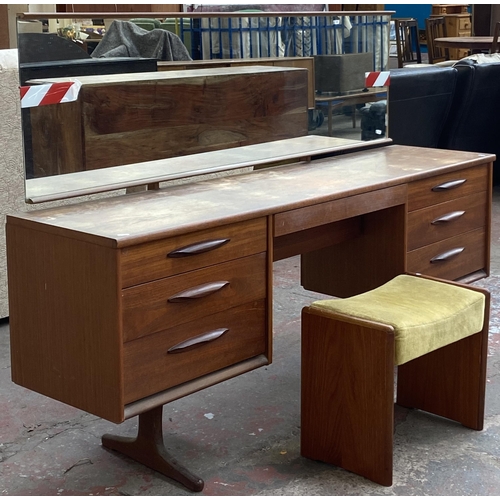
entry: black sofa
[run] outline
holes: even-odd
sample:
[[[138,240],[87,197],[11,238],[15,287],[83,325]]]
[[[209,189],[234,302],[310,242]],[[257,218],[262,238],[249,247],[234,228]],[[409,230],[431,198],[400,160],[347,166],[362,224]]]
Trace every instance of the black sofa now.
[[[493,184],[500,184],[500,140],[497,127],[500,120],[500,62],[481,64],[466,59],[458,62],[452,67],[438,67],[404,68],[391,70],[391,77],[388,106],[389,126],[389,136],[397,144],[490,153],[496,154],[498,158],[494,165]]]

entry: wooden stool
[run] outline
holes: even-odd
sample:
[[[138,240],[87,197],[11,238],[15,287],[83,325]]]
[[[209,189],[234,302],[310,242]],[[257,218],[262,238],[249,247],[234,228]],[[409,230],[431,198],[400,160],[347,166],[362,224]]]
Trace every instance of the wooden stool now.
[[[317,301],[302,310],[301,455],[339,466],[385,486],[392,485],[395,364],[398,368],[396,402],[401,406],[420,409],[457,421],[477,431],[483,429],[489,317],[489,295],[487,291],[451,282],[420,276],[400,275],[379,288],[350,298]]]

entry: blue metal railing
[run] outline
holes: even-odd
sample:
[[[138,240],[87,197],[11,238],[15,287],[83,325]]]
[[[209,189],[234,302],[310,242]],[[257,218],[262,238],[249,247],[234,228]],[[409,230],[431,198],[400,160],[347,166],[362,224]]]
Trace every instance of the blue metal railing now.
[[[375,71],[384,70],[388,68],[390,19],[390,14],[372,15],[344,15],[335,13],[335,15],[301,15],[286,13],[281,16],[261,14],[244,14],[220,17],[216,15],[199,17],[187,17],[176,20],[176,32],[183,41],[194,59],[228,59],[266,57],[307,56],[367,52],[373,53]]]

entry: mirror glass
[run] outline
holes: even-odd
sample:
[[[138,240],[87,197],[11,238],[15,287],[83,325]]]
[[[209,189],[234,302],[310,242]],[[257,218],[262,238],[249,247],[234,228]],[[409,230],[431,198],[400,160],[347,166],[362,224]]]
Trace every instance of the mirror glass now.
[[[27,198],[30,203],[50,199],[33,193],[65,190],[63,184],[88,186],[88,193],[110,190],[110,186],[123,187],[199,174],[203,168],[187,166],[180,160],[164,162],[164,176],[158,173],[159,164],[144,163],[167,158],[178,159],[185,155],[310,134],[337,138],[340,147],[386,138],[388,87],[384,85],[384,72],[389,68],[389,39],[390,13],[359,12],[317,13],[280,13],[279,17],[249,10],[228,16],[223,13],[154,13],[131,18],[130,13],[90,14],[48,13],[19,14],[17,21],[21,88],[34,95],[21,97]],[[282,81],[276,76],[281,67],[307,68],[307,108],[300,119],[292,111],[296,90],[289,80],[271,104],[267,103],[262,116],[274,116],[271,121],[249,117],[249,103],[245,103],[245,93],[252,90],[221,87],[224,99],[207,99],[200,107],[190,92],[195,87],[192,68],[225,75],[229,66],[236,67],[252,82],[249,71],[260,71],[262,79],[272,85]],[[139,73],[149,73],[148,79],[175,77],[184,98],[178,98],[180,90],[158,97],[156,85],[146,85]],[[175,61],[158,60],[158,54],[140,46],[139,39],[146,33],[175,53]],[[70,84],[73,94],[60,87],[61,81]],[[253,115],[260,104],[253,95]],[[222,107],[226,108],[223,123],[220,117]],[[259,87],[255,94],[264,95],[265,91]]]

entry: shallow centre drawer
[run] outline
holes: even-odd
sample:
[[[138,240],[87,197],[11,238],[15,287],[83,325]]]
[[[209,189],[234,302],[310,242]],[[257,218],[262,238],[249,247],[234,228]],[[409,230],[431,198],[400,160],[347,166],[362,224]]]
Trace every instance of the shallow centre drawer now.
[[[266,354],[267,343],[266,334],[266,300],[261,300],[249,303],[145,337],[124,344],[124,397],[127,404],[194,379],[259,355]],[[183,343],[192,339],[202,340],[183,349]],[[203,342],[203,338],[210,339]]]
[[[257,219],[168,238],[123,249],[121,253],[121,262],[122,284],[123,288],[182,273],[203,267],[265,251],[267,244],[267,227],[266,218]]]
[[[124,342],[154,333],[196,319],[204,317],[208,311],[213,313],[255,300],[266,298],[266,252],[235,260],[148,283],[127,288],[122,293]]]

